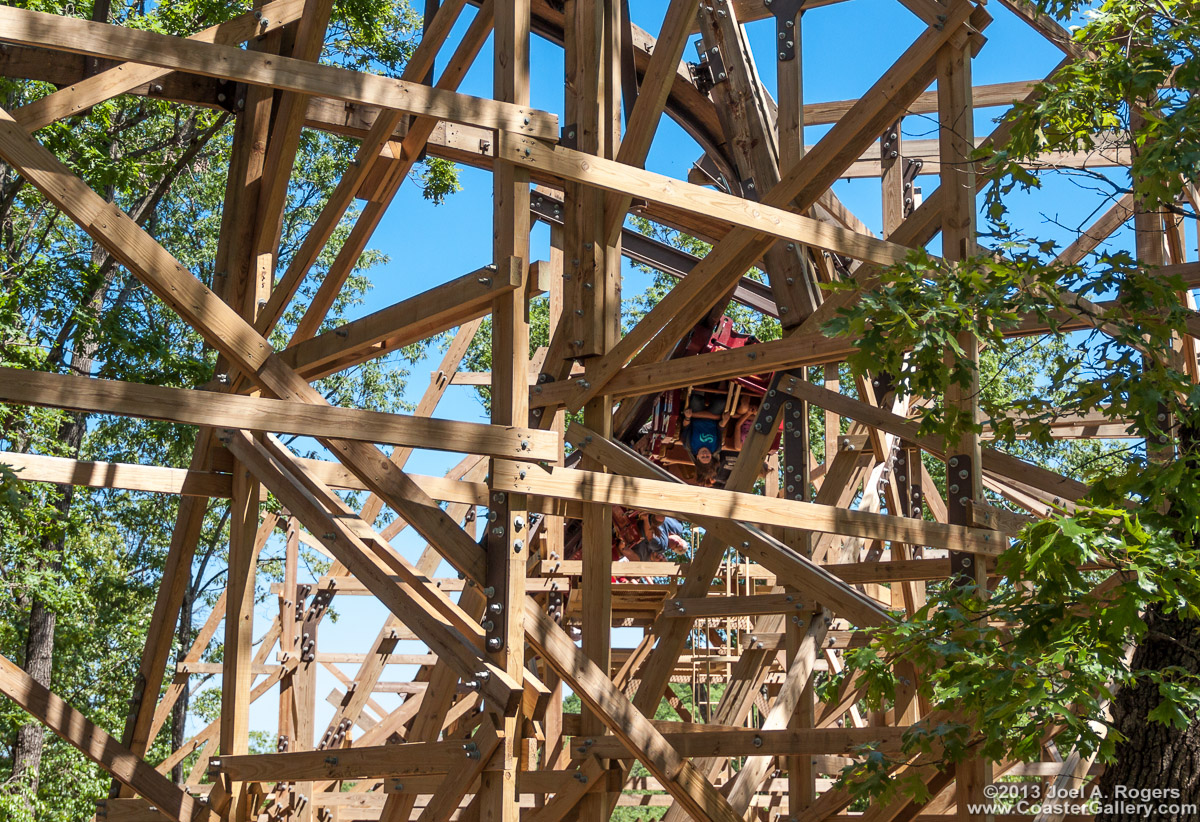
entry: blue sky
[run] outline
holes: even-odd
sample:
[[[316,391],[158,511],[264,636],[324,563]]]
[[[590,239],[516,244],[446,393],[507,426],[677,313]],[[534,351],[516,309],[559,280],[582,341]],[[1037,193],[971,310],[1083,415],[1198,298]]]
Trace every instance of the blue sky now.
[[[491,262],[491,177],[486,173],[463,167],[461,177],[464,190],[436,208],[422,198],[417,185],[405,183],[370,245],[388,254],[392,261],[372,272],[375,287],[359,313],[369,313]],[[853,99],[863,94],[923,30],[923,24],[896,0],[857,0],[812,10],[803,19],[804,94],[807,102]],[[985,33],[989,41],[973,64],[974,85],[1040,79],[1060,60],[1061,53],[997,3],[987,6],[995,20]],[[334,602],[340,618],[321,627],[320,648],[345,652],[366,652],[385,618],[385,610],[368,597],[343,597]],[[1035,197],[1017,198],[1015,214],[1044,237],[1061,233],[1044,224],[1042,214],[1053,216],[1072,226],[1085,220],[1092,207],[1071,183],[1056,179]],[[664,118],[646,164],[648,169],[683,180],[701,151],[678,126]],[[536,107],[562,114],[563,57],[560,48],[534,37],[532,102]],[[834,187],[837,194],[866,224],[878,232],[881,216],[878,180],[843,180]],[[774,95],[773,20],[749,23],[748,30],[765,83]],[[471,387],[451,387],[437,412],[438,417],[479,421],[484,415]],[[491,42],[460,88],[465,94],[491,95]],[[439,475],[459,460],[461,455],[418,451],[408,463],[412,472]],[[666,6],[665,0],[633,2],[634,23],[652,32],[658,31]],[[274,732],[278,710],[274,691],[252,707],[252,728]],[[405,398],[415,403],[428,384],[428,375],[440,356],[436,351],[431,361],[414,364]],[[936,138],[936,121],[917,114],[905,120],[904,136],[915,139]],[[319,672],[317,722],[318,732],[333,713],[324,698],[337,683],[330,673]],[[548,259],[548,229],[538,225],[532,238],[534,259]],[[649,278],[625,265],[626,297],[642,291]],[[1001,109],[981,109],[976,115],[976,133],[987,135]],[[394,545],[413,559],[424,545],[408,531]],[[614,646],[634,645],[640,632],[626,630],[615,633]],[[412,669],[390,666],[384,681],[401,681],[411,678]],[[272,613],[264,606],[258,613],[257,633],[264,632]],[[398,697],[379,693],[377,701],[390,709],[399,704]],[[811,127],[805,137],[810,144],[820,138],[828,127]],[[937,186],[935,177],[919,180],[927,193]],[[468,23],[462,21],[450,42],[455,43]],[[689,46],[684,59],[695,60],[695,49]],[[418,651],[401,643],[398,652]],[[342,666],[352,676],[354,666]]]

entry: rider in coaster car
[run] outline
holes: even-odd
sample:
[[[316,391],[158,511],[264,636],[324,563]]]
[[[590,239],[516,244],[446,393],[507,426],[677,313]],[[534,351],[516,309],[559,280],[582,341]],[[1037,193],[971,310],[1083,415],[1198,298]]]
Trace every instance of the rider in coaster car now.
[[[720,451],[724,427],[729,422],[730,414],[725,409],[725,397],[719,394],[705,394],[693,392],[689,401],[689,405],[683,412],[682,442],[692,458],[697,474],[697,485],[712,485],[715,481],[718,466],[717,457]]]

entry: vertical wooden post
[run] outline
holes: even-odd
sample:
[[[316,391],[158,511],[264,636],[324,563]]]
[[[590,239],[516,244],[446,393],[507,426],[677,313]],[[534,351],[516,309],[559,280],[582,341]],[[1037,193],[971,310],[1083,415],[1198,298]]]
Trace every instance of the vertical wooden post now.
[[[937,78],[939,113],[939,150],[941,166],[941,187],[946,190],[943,213],[943,256],[947,264],[953,266],[977,254],[974,166],[970,161],[974,146],[970,43],[966,30],[961,30],[940,50],[937,60]],[[968,502],[982,498],[982,475],[979,435],[967,433],[947,441],[947,494],[948,517],[951,524],[969,525]],[[969,804],[987,804],[983,791],[989,780],[990,767],[983,759],[970,759],[960,764],[957,771],[956,790],[958,819],[965,822],[979,818],[969,812]],[[967,386],[953,385],[948,388],[945,400],[947,408],[955,408],[975,422],[979,419],[978,397],[979,383],[977,369]],[[986,594],[986,564],[969,554],[951,551],[951,569],[959,578],[978,584],[982,596]],[[973,362],[978,363],[978,340],[970,333],[959,334],[958,343]]]
[[[300,590],[307,590],[307,586],[298,586],[296,594],[296,608],[304,611],[304,618],[299,627],[299,644],[293,646],[293,652],[299,654],[299,664],[292,674],[292,706],[293,714],[291,722],[294,736],[290,743],[290,750],[299,751],[313,750],[314,745],[316,696],[316,654],[318,626],[331,597],[325,593],[316,594],[311,605],[304,610],[305,595]],[[312,781],[297,783],[292,790],[298,809],[293,815],[293,822],[311,822],[316,817],[312,800],[314,786]]]
[[[491,623],[485,642],[494,662],[517,680],[523,680],[524,650],[523,622],[528,533],[528,517],[523,496],[493,491],[488,505],[496,516],[487,526],[487,618]],[[498,298],[493,305],[491,421],[497,425],[528,425],[529,330],[525,287],[521,287]],[[518,265],[522,283],[527,278],[529,261],[530,199],[528,170],[498,161],[494,169],[493,255],[496,266]],[[530,0],[514,0],[495,4],[494,63],[494,98],[524,106],[529,103]],[[482,774],[479,802],[482,820],[518,821],[516,786],[521,719],[519,715],[493,717],[502,741]]]
[[[249,745],[249,700],[252,683],[252,653],[256,562],[255,537],[258,525],[259,485],[241,465],[235,463],[231,506],[225,629],[225,650],[223,666],[220,735],[220,749],[223,756],[247,754]],[[237,783],[230,786],[231,801],[224,817],[232,822],[246,822],[249,817],[249,807],[243,784]]]
[[[564,323],[571,323],[574,355],[604,354],[615,344],[620,312],[620,246],[606,244],[606,218],[604,193],[597,189],[571,185],[566,194],[564,256],[571,258],[563,270],[574,275],[564,283]],[[566,110],[569,129],[581,151],[614,159],[619,139],[620,49],[620,5],[614,0],[576,0],[568,5]],[[583,651],[606,673],[611,669],[611,635],[612,517],[609,505],[584,505],[582,521],[583,575],[581,589],[583,600]],[[604,437],[612,437],[612,396],[600,395],[584,407],[584,423]],[[600,790],[589,792],[580,803],[580,822],[606,820],[610,812],[610,795]],[[580,729],[585,736],[599,736],[606,730],[596,716],[584,708]],[[604,471],[602,464],[586,459],[581,464],[589,470]]]
[[[300,611],[295,600],[297,589],[299,525],[293,516],[287,520],[284,578],[279,598],[280,642],[281,659],[286,662],[297,654],[297,624]],[[277,749],[281,752],[292,750],[296,735],[294,723],[295,707],[295,694],[293,673],[285,673],[280,681],[278,720]],[[286,805],[290,808],[295,808],[296,792],[293,786],[287,793]]]

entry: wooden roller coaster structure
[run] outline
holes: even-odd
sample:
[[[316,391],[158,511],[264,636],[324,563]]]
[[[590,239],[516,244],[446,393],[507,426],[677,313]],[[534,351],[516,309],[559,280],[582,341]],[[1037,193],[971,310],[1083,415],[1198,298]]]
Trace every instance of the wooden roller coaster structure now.
[[[966,440],[949,444],[920,436],[885,379],[860,379],[856,397],[838,391],[838,367],[853,345],[819,330],[847,296],[822,297],[821,282],[869,276],[940,235],[947,261],[975,251],[974,109],[1023,99],[1033,82],[972,87],[971,66],[992,16],[969,0],[900,0],[925,28],[860,99],[824,104],[801,100],[801,10],[820,15],[840,0],[670,0],[656,36],[634,27],[618,0],[444,0],[430,5],[424,36],[399,81],[319,64],[332,0],[276,0],[188,39],[0,6],[0,73],[54,83],[60,90],[0,118],[0,156],[219,351],[218,380],[192,391],[4,368],[0,401],[169,420],[200,429],[190,468],[89,463],[23,454],[0,454],[27,480],[180,494],[179,508],[127,725],[109,734],[5,660],[0,666],[0,690],[108,771],[116,782],[98,817],[113,822],[231,820],[606,820],[617,806],[668,807],[667,819],[851,819],[850,796],[830,781],[864,741],[893,747],[924,710],[912,692],[885,714],[859,710],[852,682],[834,703],[814,698],[813,676],[841,669],[841,652],[924,600],[926,582],[964,573],[981,580],[1022,516],[987,505],[985,487],[1037,517],[1084,492],[1080,483]],[[35,138],[36,129],[120,94],[151,95],[184,106],[230,107],[238,119],[214,289],[208,288],[126,215],[92,191]],[[321,335],[321,320],[414,163],[425,152],[492,172],[495,241],[491,264]],[[754,384],[753,416],[715,487],[692,487],[652,458],[678,439],[671,415],[689,386]],[[311,381],[454,328],[458,331],[413,416],[328,406]],[[306,127],[358,138],[361,147],[295,258],[278,270],[278,233],[297,141]],[[228,587],[185,660],[172,664],[171,644],[198,532],[210,499],[231,504]],[[864,820],[966,819],[989,779],[1004,774],[1051,780],[1079,762],[968,763],[922,772],[934,799],[870,808]],[[612,566],[612,506],[666,513],[691,524],[696,540],[680,561]],[[222,716],[160,763],[145,759],[190,676],[220,674]],[[319,640],[321,622],[335,598],[373,595],[390,613],[366,654],[340,653]],[[354,199],[364,208],[290,344],[277,351],[266,340]],[[277,530],[288,546],[277,620],[256,651],[252,628],[257,554]],[[622,255],[678,278],[673,289],[625,334],[620,333]],[[688,347],[689,335],[717,330],[730,299],[781,321],[782,339],[749,345]],[[562,116],[530,107],[530,35],[563,45],[567,78]],[[663,116],[673,118],[705,151],[685,182],[642,169]],[[884,211],[878,236],[845,208],[830,187],[844,177],[879,178]],[[490,423],[456,422],[433,416],[440,398],[455,383],[490,387]],[[280,701],[277,753],[249,754],[251,703],[273,689]],[[625,227],[630,212],[713,244],[699,259]],[[494,38],[494,97],[472,98],[456,91],[490,36]],[[468,454],[446,477],[417,476],[404,467],[415,448]],[[1073,58],[1070,35],[1017,0],[1002,0],[996,14],[1015,14]],[[462,356],[485,316],[491,318],[491,374],[460,372]],[[327,727],[316,727],[316,670],[325,665],[344,682]],[[549,348],[531,353],[527,304],[544,291],[552,311]],[[753,55],[743,23],[774,17],[779,52]],[[902,141],[900,119],[919,112],[940,123],[936,141]],[[302,542],[330,556],[326,575],[302,580],[297,558]],[[1098,221],[1080,258],[1134,213],[1126,201]],[[315,437],[329,458],[300,459],[274,436],[283,433]],[[937,488],[921,460],[929,453],[954,465],[954,492]],[[412,562],[389,544],[406,527],[428,543]],[[533,221],[550,224],[550,260],[531,260]],[[1126,165],[1126,149],[1098,158],[1057,157],[1059,164]],[[411,683],[382,683],[387,665],[417,665]],[[810,442],[808,407],[825,411],[825,442]],[[635,647],[612,647],[616,625],[642,629]],[[223,621],[223,663],[201,659]],[[385,690],[406,695],[398,710],[384,711],[372,696]],[[1106,435],[1095,421],[1077,419],[1067,435]],[[368,492],[363,510],[348,509],[338,489]],[[165,776],[183,759],[195,762],[184,785]],[[284,505],[284,516],[260,511],[264,488]],[[759,71],[778,72],[778,102],[765,91]],[[919,199],[916,174],[935,175],[941,184]],[[684,48],[698,30],[704,52],[691,64]],[[804,126],[829,125],[824,137],[806,147]],[[565,692],[581,697],[582,714],[563,714]],[[384,505],[399,518],[381,532],[374,525]],[[397,653],[404,639],[420,640],[424,653]],[[679,720],[654,719],[664,697]],[[825,367],[825,386],[805,377],[812,367]],[[668,684],[691,688],[690,708]],[[458,577],[434,578],[444,562]]]

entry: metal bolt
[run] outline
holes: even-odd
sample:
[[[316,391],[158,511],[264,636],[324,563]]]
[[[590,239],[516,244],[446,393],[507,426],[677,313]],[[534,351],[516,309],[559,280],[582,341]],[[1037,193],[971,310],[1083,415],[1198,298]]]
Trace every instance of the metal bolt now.
[[[494,536],[499,537],[504,535],[505,531],[504,526],[497,526],[493,527],[491,532]]]
[[[763,740],[761,736],[755,735],[752,740],[752,743],[755,748],[761,748],[763,745]]]
[[[969,472],[964,469],[959,471],[959,478],[966,480],[969,476]]]
[[[513,545],[514,553],[519,553],[524,548],[524,544],[522,540],[515,540]]]
[[[498,651],[502,646],[502,640],[498,637],[492,637],[487,640],[487,648],[492,651]]]
[[[495,627],[495,623],[489,619],[482,622],[482,626],[486,632],[491,632]]]

